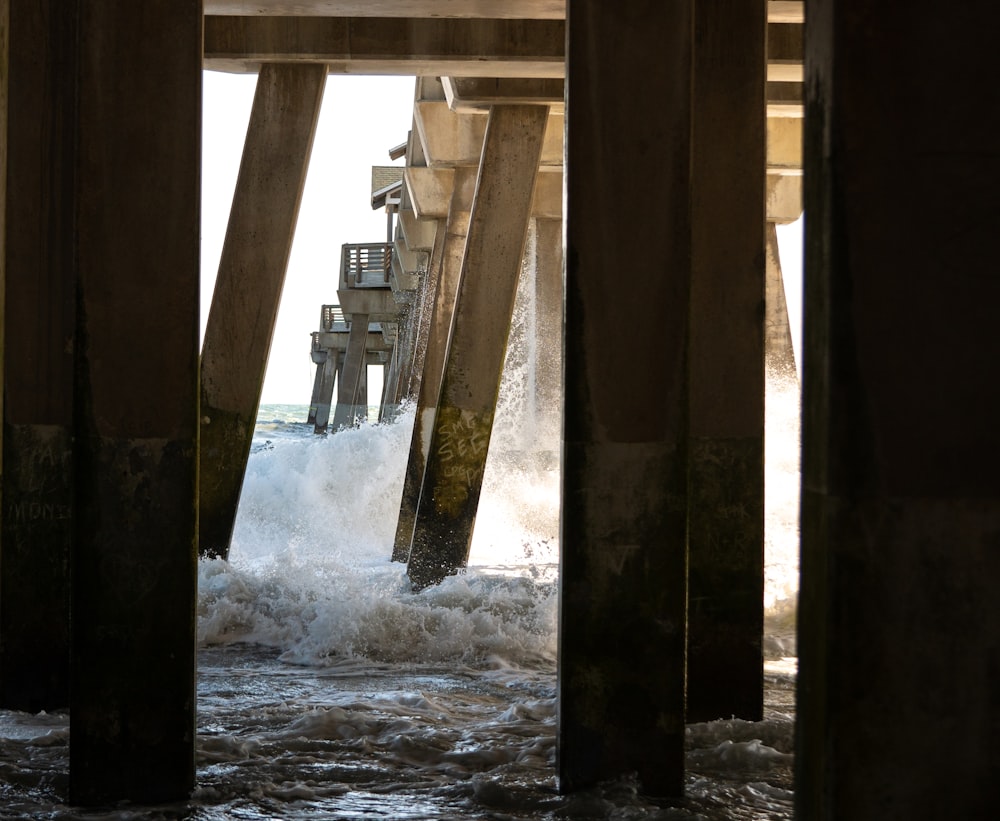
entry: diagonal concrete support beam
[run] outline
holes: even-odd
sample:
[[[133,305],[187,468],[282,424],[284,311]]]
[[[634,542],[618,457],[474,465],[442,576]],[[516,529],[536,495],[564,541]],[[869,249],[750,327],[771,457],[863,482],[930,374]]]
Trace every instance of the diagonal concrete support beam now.
[[[469,227],[469,217],[473,202],[477,169],[466,168],[455,169],[450,209],[445,222],[437,231],[433,257],[437,262],[430,271],[423,299],[429,301],[427,328],[421,330],[423,339],[416,400],[416,410],[392,556],[393,561],[408,561],[426,463],[433,431],[443,372],[453,320]]]
[[[549,112],[545,106],[494,106],[489,116],[460,281],[454,321],[408,563],[408,575],[417,590],[440,581],[466,564],[476,515],[517,284],[523,256],[534,189]]]
[[[201,366],[200,529],[201,556],[227,556],[271,342],[326,77],[322,65],[265,65],[260,73],[205,336]]]

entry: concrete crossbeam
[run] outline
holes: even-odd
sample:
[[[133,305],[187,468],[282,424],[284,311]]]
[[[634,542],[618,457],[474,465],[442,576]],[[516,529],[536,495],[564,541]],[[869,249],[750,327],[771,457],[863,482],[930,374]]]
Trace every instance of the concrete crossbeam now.
[[[803,119],[792,117],[768,117],[767,122],[767,167],[773,169],[783,168],[792,169],[802,169]]]
[[[768,221],[778,223],[790,223],[798,219],[803,210],[802,189],[803,174],[801,170],[789,169],[768,169],[766,181],[766,217]]]
[[[414,109],[414,123],[420,136],[428,166],[478,165],[487,119],[484,113],[472,114],[456,113],[450,109],[446,100],[417,100]],[[547,122],[539,166],[561,166],[563,161],[564,114],[550,111]]]
[[[563,77],[565,72],[564,49],[564,22],[555,20],[514,20],[330,17],[206,16],[204,39],[204,68],[234,72],[256,72],[261,63],[324,62],[331,73],[360,74],[491,77],[500,75],[518,77]]]
[[[414,212],[420,219],[429,220],[446,218],[448,212],[455,169],[441,167],[427,168],[407,167],[404,173],[404,179],[414,206]],[[532,217],[550,219],[560,218],[562,214],[562,172],[555,170],[551,170],[545,173],[539,173],[532,201]]]
[[[338,301],[345,315],[366,315],[369,322],[382,322],[393,321],[399,316],[400,306],[389,289],[338,289]]]
[[[407,247],[412,251],[429,251],[434,245],[436,231],[438,230],[436,220],[430,219],[420,219],[412,208],[403,210],[398,213],[398,222],[400,231]]]
[[[566,0],[477,0],[471,3],[466,0],[260,0],[253,2],[246,0],[204,0],[205,15],[249,15],[335,17],[376,17],[383,18],[406,17],[449,18],[539,19],[565,19]],[[771,5],[802,5],[792,3]]]
[[[564,83],[561,78],[457,77],[442,77],[441,81],[449,106],[453,111],[466,112],[485,109],[494,104],[543,104],[551,107],[564,105]]]
[[[466,0],[259,0],[253,3],[246,0],[204,0],[205,15],[237,15],[360,17],[406,17],[455,18],[566,19],[566,0],[480,0],[471,4]],[[800,23],[804,21],[804,0],[769,0],[767,4],[769,22]]]
[[[328,350],[337,351],[345,351],[348,345],[349,331],[342,332],[320,332],[314,335],[315,340],[313,344],[314,350],[324,351]],[[384,334],[379,332],[368,333],[365,349],[369,352],[390,352],[393,346],[385,340]]]

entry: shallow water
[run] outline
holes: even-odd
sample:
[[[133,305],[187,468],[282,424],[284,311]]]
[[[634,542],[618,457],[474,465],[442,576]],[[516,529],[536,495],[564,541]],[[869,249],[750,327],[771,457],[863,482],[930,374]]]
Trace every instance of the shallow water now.
[[[501,462],[489,469],[469,570],[436,587],[411,593],[402,565],[388,562],[412,417],[315,438],[304,423],[305,407],[264,406],[261,414],[238,517],[231,561],[204,561],[199,566],[197,788],[189,801],[155,808],[124,806],[82,811],[66,806],[69,724],[66,713],[33,715],[0,710],[0,819],[388,819],[791,819],[794,686],[793,629],[796,507],[789,498],[769,501],[767,710],[764,722],[722,721],[688,726],[687,796],[682,807],[661,807],[641,797],[627,777],[569,797],[557,794],[555,775],[555,662],[556,654],[558,473],[537,459],[510,472]],[[768,486],[777,489],[798,464],[779,458],[777,434],[768,444]]]
[[[198,786],[190,801],[156,808],[121,807],[82,812],[65,807],[68,716],[4,713],[0,719],[0,818],[107,819],[366,819],[555,819],[560,818],[791,819],[792,676],[778,667],[768,673],[768,715],[764,722],[722,721],[688,727],[688,797],[682,807],[661,807],[640,797],[628,778],[568,797],[557,794],[554,773],[555,737],[554,672],[550,669],[515,668],[496,660],[478,665],[377,663],[345,658],[322,667],[303,667],[280,661],[280,652],[242,644],[201,649],[199,656]]]

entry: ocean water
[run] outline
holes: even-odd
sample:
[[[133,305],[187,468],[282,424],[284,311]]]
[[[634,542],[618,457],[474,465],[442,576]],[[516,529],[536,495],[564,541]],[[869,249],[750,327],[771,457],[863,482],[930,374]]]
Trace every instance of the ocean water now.
[[[757,724],[732,719],[688,726],[687,797],[682,807],[661,807],[643,798],[628,777],[573,796],[559,795],[555,778],[555,683],[558,538],[558,471],[551,458],[518,461],[499,446],[492,452],[468,570],[418,594],[410,592],[403,566],[389,560],[413,416],[407,409],[391,424],[370,424],[318,438],[305,423],[306,406],[261,406],[229,561],[202,561],[199,568],[197,787],[190,800],[159,807],[119,806],[84,811],[67,806],[69,715],[0,712],[0,819],[478,819],[791,819],[794,714],[794,608],[797,568],[797,394],[794,385],[771,384],[768,396],[767,615],[767,717]]]

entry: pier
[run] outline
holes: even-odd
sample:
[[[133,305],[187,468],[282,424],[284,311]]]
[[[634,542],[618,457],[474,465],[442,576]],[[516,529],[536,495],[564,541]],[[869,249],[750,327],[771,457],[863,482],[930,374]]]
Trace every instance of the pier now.
[[[414,591],[436,584],[466,563],[519,275],[530,255],[551,371],[539,386],[539,406],[560,405],[562,477],[557,774],[564,793],[634,773],[642,793],[669,802],[683,799],[685,722],[761,716],[764,366],[802,374],[802,522],[795,794],[799,819],[992,818],[1000,616],[994,594],[1000,512],[996,307],[996,136],[983,112],[998,107],[992,60],[998,11],[992,5],[943,9],[924,0],[878,9],[843,0],[658,2],[582,0],[296,0],[117,3],[0,0],[0,273],[3,291],[2,519],[0,523],[0,708],[35,711],[71,708],[70,802],[85,805],[182,800],[195,787],[195,613],[198,558],[226,557],[324,84],[329,74],[412,74],[417,87],[402,179],[373,188],[373,204],[389,210],[386,242],[344,246],[337,298],[313,336],[315,429],[348,425],[368,403],[363,374],[370,361],[386,366],[383,417],[405,396],[418,407],[392,559],[405,562]],[[204,344],[198,347],[201,78],[203,69],[256,73],[257,89]],[[792,352],[773,230],[805,209],[804,344]]]

